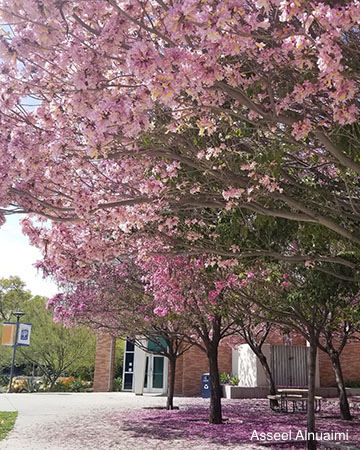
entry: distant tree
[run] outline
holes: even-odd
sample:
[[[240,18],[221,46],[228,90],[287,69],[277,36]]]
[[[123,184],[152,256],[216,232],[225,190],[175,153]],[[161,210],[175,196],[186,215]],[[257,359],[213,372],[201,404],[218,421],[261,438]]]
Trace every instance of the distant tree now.
[[[8,278],[0,278],[0,322],[5,321],[9,321],[11,318],[11,313],[19,309],[20,305],[27,301],[31,299],[31,293],[26,289],[26,285],[19,277],[15,276],[11,276]]]
[[[71,329],[64,328],[61,324],[53,323],[51,312],[46,310],[45,306],[47,298],[39,296],[32,297],[25,284],[18,276],[12,276],[8,278],[0,278],[0,322],[12,320],[11,313],[17,310],[25,311],[25,315],[22,321],[33,324],[30,346],[19,348],[17,353],[16,366],[35,365],[52,386],[56,381],[57,377],[66,371],[75,371],[82,367],[90,368],[94,366],[95,338],[91,332],[85,328]],[[10,347],[0,346],[0,370],[10,367],[12,351]]]
[[[0,374],[5,372],[3,371],[7,369],[10,367],[11,363],[11,359],[12,351],[11,347],[4,346],[0,345]]]
[[[26,288],[25,284],[18,276],[11,276],[8,278],[0,278],[0,325],[4,321],[11,321],[16,318],[11,315],[12,312],[21,309],[23,304],[31,299],[31,294]],[[9,368],[11,364],[12,351],[11,347],[4,346],[0,346],[0,372],[7,368]]]
[[[95,348],[95,336],[87,329],[82,327],[72,328],[65,328],[62,324],[53,322],[52,313],[45,308],[46,298],[37,296],[30,301],[23,305],[23,309],[26,314],[26,322],[32,323],[32,329],[30,346],[20,348],[19,352],[24,362],[34,364],[43,375],[51,388],[55,385],[57,378],[66,372],[76,371],[77,367],[94,366]]]

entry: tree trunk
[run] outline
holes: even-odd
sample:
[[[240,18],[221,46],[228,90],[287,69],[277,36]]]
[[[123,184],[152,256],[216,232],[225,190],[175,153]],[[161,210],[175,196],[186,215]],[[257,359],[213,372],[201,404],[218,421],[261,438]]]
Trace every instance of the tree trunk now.
[[[54,388],[56,383],[57,378],[54,378],[54,379],[50,377],[49,378],[49,389],[51,392]]]
[[[169,358],[169,382],[167,394],[167,407],[166,405],[167,410],[171,410],[174,408],[173,403],[174,394],[175,382],[176,359],[176,358],[177,357],[173,358]]]
[[[261,352],[257,354],[257,356],[264,370],[269,387],[269,394],[272,395],[276,395],[276,387],[272,374],[271,370],[266,357],[265,356],[262,352]],[[276,407],[277,405],[278,407],[278,401],[276,400],[271,400],[270,402],[272,406]]]
[[[335,374],[337,385],[338,392],[339,394],[340,406],[341,418],[345,420],[352,420],[352,415],[351,417],[350,409],[346,392],[339,356],[337,353],[331,352],[329,355],[331,359],[333,369]]]
[[[257,355],[262,366],[264,370],[269,387],[269,394],[271,395],[275,395],[276,393],[276,387],[272,374],[271,370],[266,357],[261,353],[259,354],[257,354]]]
[[[316,450],[317,444],[315,437],[315,383],[316,367],[317,345],[315,337],[310,340],[310,345],[308,363],[308,396],[307,419],[307,450]]]
[[[207,354],[209,363],[210,375],[210,404],[209,423],[216,424],[221,424],[222,422],[221,398],[222,394],[219,374],[218,363],[218,345],[214,344],[207,350]]]

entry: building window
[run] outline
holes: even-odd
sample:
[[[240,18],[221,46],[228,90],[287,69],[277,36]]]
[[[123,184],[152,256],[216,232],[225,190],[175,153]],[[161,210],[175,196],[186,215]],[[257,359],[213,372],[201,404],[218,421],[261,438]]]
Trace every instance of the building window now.
[[[124,360],[123,384],[123,391],[132,391],[133,389],[134,366],[134,354],[135,348],[134,343],[127,340],[125,345]]]

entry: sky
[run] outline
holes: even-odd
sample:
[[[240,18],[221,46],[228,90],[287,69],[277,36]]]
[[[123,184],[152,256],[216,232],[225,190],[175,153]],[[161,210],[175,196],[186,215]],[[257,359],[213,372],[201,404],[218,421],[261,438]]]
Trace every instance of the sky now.
[[[26,283],[26,287],[34,295],[39,295],[47,297],[51,297],[58,292],[56,285],[49,280],[44,280],[41,274],[33,266],[34,263],[42,258],[40,251],[30,245],[27,237],[22,234],[19,222],[22,216],[15,215],[13,216],[8,216],[5,224],[0,229],[0,278],[7,278],[11,276],[19,276],[22,281]],[[28,109],[32,109],[38,104],[33,98],[27,98],[23,105]],[[12,33],[11,29],[4,24],[1,24],[3,30]]]
[[[34,295],[39,295],[47,297],[51,297],[57,293],[57,288],[55,284],[49,280],[44,280],[41,275],[33,265],[36,261],[42,259],[40,251],[34,247],[30,246],[28,239],[21,231],[21,227],[19,223],[21,216],[16,215],[12,216],[8,216],[5,224],[0,229],[0,249],[1,253],[0,262],[0,278],[7,278],[11,276],[18,276],[26,283],[26,287]]]

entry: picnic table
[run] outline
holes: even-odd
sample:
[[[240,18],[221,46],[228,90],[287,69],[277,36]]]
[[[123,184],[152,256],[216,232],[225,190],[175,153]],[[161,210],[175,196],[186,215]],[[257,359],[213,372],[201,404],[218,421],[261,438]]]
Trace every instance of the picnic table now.
[[[268,395],[267,397],[270,401],[270,405],[271,409],[277,412],[306,412],[308,403],[308,389],[292,388],[282,388],[278,390],[278,394],[274,395]],[[319,412],[321,408],[321,403],[322,397],[318,396],[315,396],[315,412]],[[277,402],[277,407],[274,403],[275,399]]]

